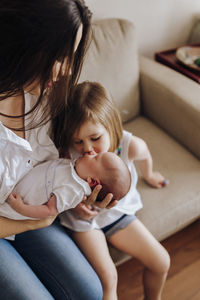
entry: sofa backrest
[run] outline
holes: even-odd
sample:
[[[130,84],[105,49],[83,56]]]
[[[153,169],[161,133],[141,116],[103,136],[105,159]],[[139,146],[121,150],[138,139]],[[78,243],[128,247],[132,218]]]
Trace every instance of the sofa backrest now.
[[[139,70],[135,30],[134,26],[130,21],[119,19],[105,19],[94,22],[92,26],[93,28],[93,34],[92,41],[87,52],[79,82],[87,80],[100,82],[111,94],[119,109],[122,117],[123,123],[135,117],[139,114],[140,107],[139,98]]]

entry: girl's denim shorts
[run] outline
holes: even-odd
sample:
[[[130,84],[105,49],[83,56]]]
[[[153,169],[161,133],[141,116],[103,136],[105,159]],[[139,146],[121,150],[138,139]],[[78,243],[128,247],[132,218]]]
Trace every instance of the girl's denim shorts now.
[[[123,229],[127,226],[134,220],[137,218],[135,215],[128,215],[124,214],[124,215],[114,222],[100,229],[104,232],[104,233],[106,237],[107,238],[111,237],[114,233],[121,229]]]

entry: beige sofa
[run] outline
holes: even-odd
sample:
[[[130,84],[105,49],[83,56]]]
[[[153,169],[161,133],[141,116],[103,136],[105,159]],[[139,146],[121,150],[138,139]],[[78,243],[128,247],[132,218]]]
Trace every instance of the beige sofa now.
[[[137,185],[142,197],[144,207],[136,214],[139,218],[154,235],[159,240],[163,240],[200,217],[200,97],[200,85],[173,70],[145,57],[138,57],[136,36],[134,26],[131,22],[120,19],[104,19],[93,23],[93,39],[88,51],[81,76],[80,81],[87,80],[99,81],[110,91],[120,110],[125,129],[142,138],[147,142],[154,160],[154,168],[164,174],[170,181],[170,185],[164,189],[157,190],[150,187],[140,178]],[[122,262],[128,257],[111,248],[112,255],[116,263]]]

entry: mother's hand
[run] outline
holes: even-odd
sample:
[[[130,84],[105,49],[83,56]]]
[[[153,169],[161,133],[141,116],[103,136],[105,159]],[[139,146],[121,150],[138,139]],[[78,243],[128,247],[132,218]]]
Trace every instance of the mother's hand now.
[[[24,222],[28,224],[28,230],[34,230],[44,228],[49,226],[53,223],[57,216],[51,216],[49,217],[37,220],[23,220]]]
[[[56,217],[56,216],[52,217],[49,217],[45,219],[37,220],[32,220],[28,219],[24,220],[15,220],[2,217],[0,217],[0,238],[4,238],[9,236],[12,235],[18,234],[26,231],[38,229],[50,226]]]

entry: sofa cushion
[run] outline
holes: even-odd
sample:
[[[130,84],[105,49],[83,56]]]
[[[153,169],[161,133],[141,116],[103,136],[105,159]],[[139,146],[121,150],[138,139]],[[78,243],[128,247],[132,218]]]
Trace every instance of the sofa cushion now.
[[[152,155],[154,164],[154,170],[160,171],[170,182],[169,186],[163,189],[154,189],[147,185],[141,178],[138,183],[138,189],[141,194],[144,207],[137,214],[139,218],[158,240],[161,240],[182,229],[200,216],[200,191],[199,187],[200,179],[200,161],[196,158],[182,146],[153,123],[144,117],[140,117],[135,120],[125,125],[125,129],[142,138],[146,141]]]
[[[150,119],[166,131],[195,155],[200,159],[200,85],[196,82],[168,67],[145,57],[140,57],[140,70],[141,96],[141,101],[144,115]]]
[[[119,109],[124,122],[134,118],[139,114],[139,87],[138,83],[139,77],[137,49],[134,25],[127,20],[117,19],[104,19],[93,23],[93,34],[92,41],[87,52],[80,79],[80,82],[85,80],[98,81],[110,92]]]
[[[143,208],[136,213],[137,216],[156,238],[160,241],[166,238],[172,234],[182,229],[200,216],[200,191],[199,187],[200,179],[200,161],[196,158],[177,142],[149,120],[144,117],[138,117],[135,120],[124,125],[125,129],[142,138],[146,141],[153,157],[154,169],[161,172],[170,182],[168,186],[162,189],[154,189],[147,185],[141,177],[139,178],[137,187],[141,195],[143,204]],[[118,265],[130,258],[130,256],[116,249],[110,245],[109,249],[116,265]]]

